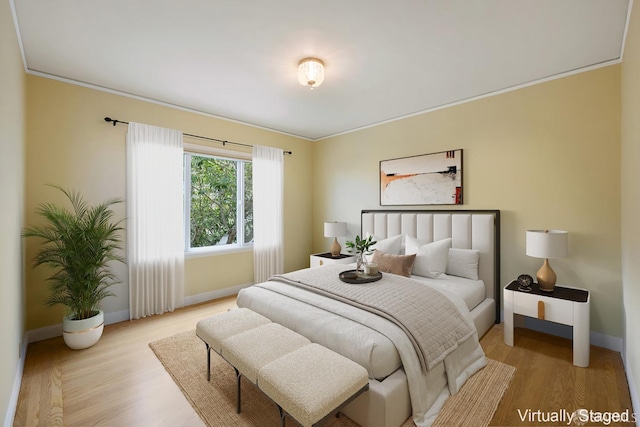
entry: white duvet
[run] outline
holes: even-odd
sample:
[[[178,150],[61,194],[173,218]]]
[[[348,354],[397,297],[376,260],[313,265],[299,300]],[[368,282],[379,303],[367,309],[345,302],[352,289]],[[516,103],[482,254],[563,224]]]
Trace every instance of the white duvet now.
[[[414,422],[419,427],[430,426],[449,394],[454,394],[469,377],[486,365],[486,360],[475,333],[445,358],[442,363],[446,376],[446,386],[436,372],[423,372],[411,341],[399,327],[379,316],[317,294],[279,282],[265,282],[243,290],[239,293],[237,301],[239,306],[252,309],[324,346],[340,353],[365,366],[372,378],[379,378],[391,370],[396,370],[400,360],[408,380]],[[469,322],[473,323],[466,303],[460,298],[446,290],[438,289],[454,303]],[[372,356],[380,361],[376,364],[371,363]]]
[[[485,286],[483,280],[475,280],[443,274],[439,279],[426,278],[421,276],[411,276],[412,279],[425,283],[439,290],[452,293],[463,300],[469,310],[472,310],[485,299]]]

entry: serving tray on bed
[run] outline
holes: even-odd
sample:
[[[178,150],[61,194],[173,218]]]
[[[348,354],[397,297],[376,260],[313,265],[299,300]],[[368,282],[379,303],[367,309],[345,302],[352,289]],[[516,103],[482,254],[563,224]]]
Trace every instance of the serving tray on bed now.
[[[347,270],[339,273],[339,279],[344,282],[352,284],[361,284],[373,282],[380,280],[382,277],[382,273],[378,272],[377,274],[373,275],[366,275],[363,273],[356,274],[356,270]]]

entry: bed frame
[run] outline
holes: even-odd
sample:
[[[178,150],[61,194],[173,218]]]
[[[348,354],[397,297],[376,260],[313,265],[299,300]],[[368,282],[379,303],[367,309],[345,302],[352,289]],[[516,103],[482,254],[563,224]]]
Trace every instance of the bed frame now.
[[[452,237],[452,248],[475,249],[480,250],[479,267],[479,278],[485,283],[485,300],[471,311],[479,338],[488,331],[494,323],[500,324],[500,299],[501,295],[500,276],[500,210],[362,210],[361,215],[361,237],[369,233],[381,238],[385,238],[402,234],[408,234],[426,243]]]
[[[363,236],[368,232],[382,238],[403,234],[408,234],[424,242],[429,242],[451,237],[453,247],[458,248],[476,249],[480,251],[479,266],[479,275],[485,285],[485,300],[472,310],[471,314],[480,338],[495,323],[499,323],[500,290],[500,212],[496,210],[362,210],[361,215],[361,232]],[[360,396],[344,408],[342,412],[361,425],[371,427],[398,427],[412,414],[407,377],[402,367],[381,380],[369,379],[369,391]],[[434,381],[434,387],[442,386],[440,406],[448,395],[444,366],[429,373]],[[248,288],[244,299],[239,296],[239,306],[245,306],[259,312],[269,310],[256,304],[260,299],[252,300]],[[265,316],[269,317],[268,313],[262,312]]]

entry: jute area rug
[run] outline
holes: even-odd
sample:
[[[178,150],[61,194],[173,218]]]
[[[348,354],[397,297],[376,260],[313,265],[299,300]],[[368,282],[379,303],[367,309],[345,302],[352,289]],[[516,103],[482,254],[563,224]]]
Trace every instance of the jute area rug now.
[[[148,344],[205,423],[210,427],[227,426],[252,426],[259,427],[279,425],[279,414],[275,404],[243,376],[242,381],[242,414],[236,414],[236,380],[233,368],[215,352],[211,351],[211,383],[206,380],[206,355],[205,344],[195,335],[195,331],[189,331]],[[514,374],[516,368],[490,359],[488,365],[466,382],[462,389],[454,396],[447,400],[434,425],[442,427],[463,426],[475,427],[488,426],[496,409]],[[324,425],[328,427],[357,427],[358,425],[343,414],[338,418],[333,418]],[[413,427],[414,423],[409,418],[401,427]],[[287,417],[285,426],[292,427],[297,424]]]

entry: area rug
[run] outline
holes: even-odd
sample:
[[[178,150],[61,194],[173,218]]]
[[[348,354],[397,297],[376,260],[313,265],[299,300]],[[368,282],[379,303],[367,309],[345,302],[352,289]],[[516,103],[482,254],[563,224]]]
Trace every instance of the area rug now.
[[[259,427],[279,425],[279,415],[275,404],[246,379],[242,377],[242,414],[236,414],[236,380],[233,368],[214,352],[211,353],[211,383],[206,380],[206,355],[205,344],[195,335],[195,331],[189,331],[148,344],[204,422],[211,427],[226,426]],[[475,427],[488,426],[496,409],[514,374],[515,368],[497,361],[489,359],[489,365],[469,379],[458,393],[447,400],[433,426],[463,426]],[[342,414],[339,418],[332,418],[324,425],[328,427],[357,427],[357,424]],[[415,425],[409,418],[401,427],[411,427]],[[297,425],[287,417],[286,427],[292,427]]]

